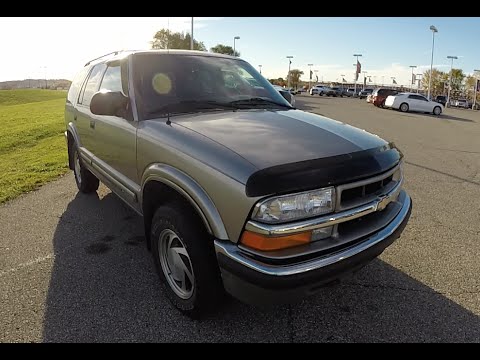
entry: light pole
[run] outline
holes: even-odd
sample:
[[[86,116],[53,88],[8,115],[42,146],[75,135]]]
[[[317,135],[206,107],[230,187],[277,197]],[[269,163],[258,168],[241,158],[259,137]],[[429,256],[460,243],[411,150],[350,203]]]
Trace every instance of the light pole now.
[[[474,110],[475,109],[477,93],[477,89],[478,81],[479,81],[475,75],[474,77],[476,81],[475,82],[474,97],[473,101],[472,110]],[[480,70],[474,69],[474,74],[476,75]]]
[[[259,67],[259,73],[262,74],[262,65],[258,65]]]
[[[434,50],[434,41],[435,33],[439,31],[437,29],[433,24],[432,26],[431,24],[430,29],[432,32],[432,44],[431,63],[429,78],[428,93],[427,99],[431,100],[431,88],[432,72],[433,68]]]
[[[313,64],[307,64],[309,67],[309,90],[311,87],[312,73],[311,66],[312,68]]]
[[[413,69],[417,67],[418,66],[412,65],[409,67],[412,69],[411,84],[411,92],[413,92],[414,78],[414,76]]]
[[[234,44],[233,49],[233,56],[236,56],[236,40],[239,40],[240,38],[239,36],[235,36],[233,40],[234,40],[233,43]]]
[[[392,86],[395,82],[395,77],[391,77],[392,81]]]
[[[451,87],[453,71],[453,60],[459,58],[456,56],[447,56],[447,59],[451,59],[451,67],[449,79],[449,84],[447,98],[446,106],[450,106],[450,99]]]
[[[356,95],[357,82],[358,74],[357,70],[358,64],[359,63],[358,58],[362,56],[362,54],[353,54],[354,57],[356,57],[356,64],[353,64],[356,66],[355,77],[354,92]]]
[[[364,76],[363,91],[365,89],[366,83],[366,75],[364,75],[368,72],[367,71],[363,71]]]
[[[423,76],[423,74],[416,74],[416,76],[418,79],[417,89],[417,93],[419,93],[420,83],[421,80]]]
[[[344,89],[344,79],[345,75],[343,74],[341,74],[342,80],[342,92]]]
[[[191,23],[191,36],[190,47],[192,51],[194,48],[194,36],[193,32],[194,26],[194,19],[192,16]]]
[[[294,57],[292,56],[286,56],[286,57],[289,61],[289,65],[287,77],[287,88],[290,89],[290,71],[291,61],[292,63],[291,59]]]

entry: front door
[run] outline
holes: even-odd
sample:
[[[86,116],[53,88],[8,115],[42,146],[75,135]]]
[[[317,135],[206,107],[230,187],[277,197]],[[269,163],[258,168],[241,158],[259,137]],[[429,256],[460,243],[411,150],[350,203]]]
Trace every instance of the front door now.
[[[139,180],[137,172],[136,161],[136,133],[137,127],[132,115],[131,107],[130,105],[115,116],[93,115],[93,120],[95,124],[95,139],[93,150],[99,167],[101,167],[120,189],[121,193],[126,195],[126,200],[130,201],[135,198],[134,194],[139,190]],[[104,91],[121,92],[128,97],[128,59],[109,63],[100,84],[99,91]]]

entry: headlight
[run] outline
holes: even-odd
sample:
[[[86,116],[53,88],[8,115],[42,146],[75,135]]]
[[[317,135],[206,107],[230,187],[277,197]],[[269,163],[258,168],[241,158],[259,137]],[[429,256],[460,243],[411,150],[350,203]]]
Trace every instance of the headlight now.
[[[335,196],[335,192],[333,187],[323,189],[276,197],[265,200],[257,205],[251,219],[269,223],[277,223],[290,221],[312,217],[328,213],[334,211]]]

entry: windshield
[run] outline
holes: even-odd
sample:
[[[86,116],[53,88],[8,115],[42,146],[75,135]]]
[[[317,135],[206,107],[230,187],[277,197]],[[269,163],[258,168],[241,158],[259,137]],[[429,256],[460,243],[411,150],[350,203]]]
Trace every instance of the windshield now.
[[[250,108],[281,109],[291,109],[292,107],[272,85],[249,64],[243,60],[213,56],[143,53],[133,55],[133,75],[138,111],[141,119],[150,119],[168,114],[172,115],[185,113],[222,110],[227,111]]]

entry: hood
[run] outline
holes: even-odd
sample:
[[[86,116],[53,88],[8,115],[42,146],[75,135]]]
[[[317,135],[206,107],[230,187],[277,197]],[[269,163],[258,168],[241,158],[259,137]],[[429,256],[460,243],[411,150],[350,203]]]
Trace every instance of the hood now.
[[[205,113],[192,116],[184,116],[172,118],[172,122],[200,134],[229,149],[254,166],[258,170],[248,178],[247,185],[251,190],[255,187],[255,191],[246,191],[251,196],[259,196],[265,193],[289,191],[321,186],[364,177],[387,170],[396,165],[402,156],[393,145],[375,135],[341,122],[317,115],[297,110],[272,111],[268,110],[241,110],[233,112]],[[337,168],[334,174],[326,170],[333,167]],[[304,179],[298,178],[301,173]],[[287,182],[291,185],[281,184]],[[252,180],[256,185],[252,186]]]

